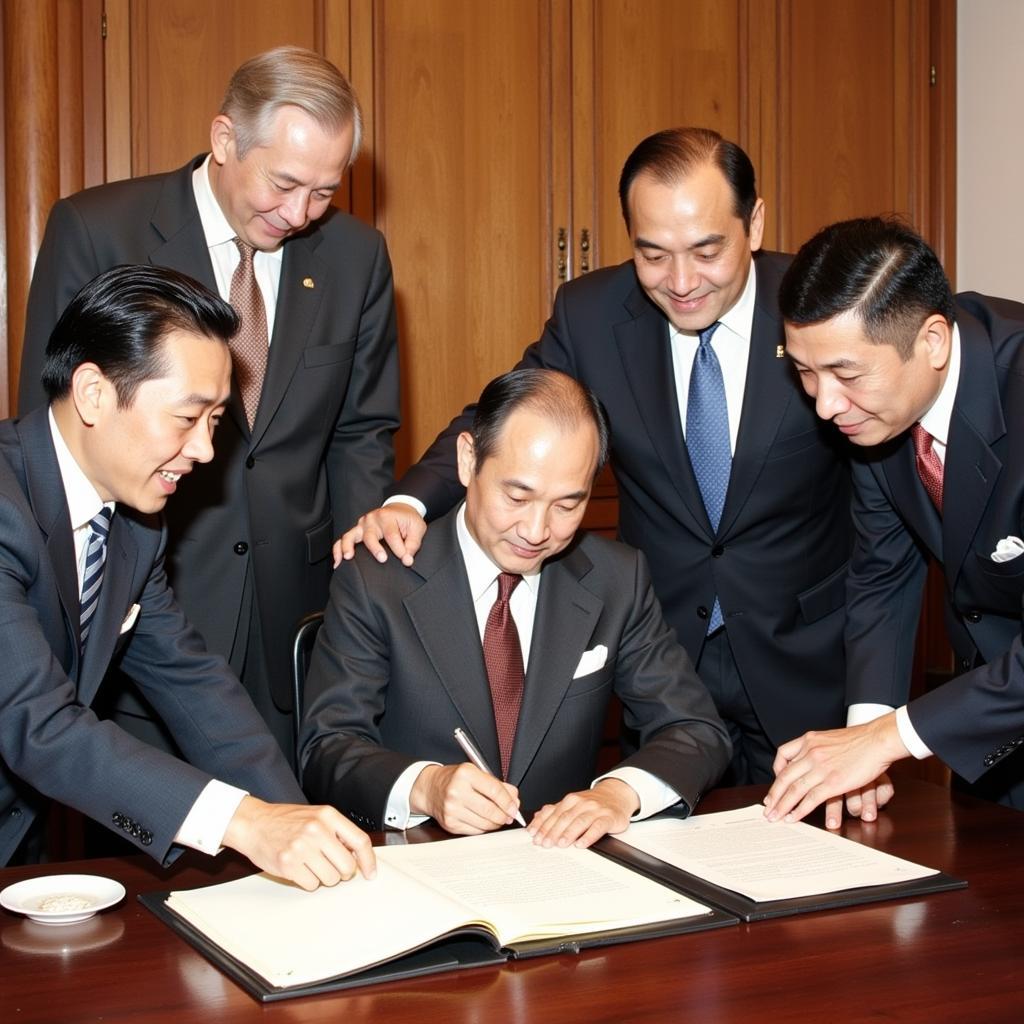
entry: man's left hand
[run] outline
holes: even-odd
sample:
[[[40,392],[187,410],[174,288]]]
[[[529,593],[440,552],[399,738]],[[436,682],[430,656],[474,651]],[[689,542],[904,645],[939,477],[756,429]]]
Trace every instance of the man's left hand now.
[[[545,847],[566,847],[573,845],[582,848],[588,847],[604,835],[622,832],[627,828],[632,816],[639,808],[639,797],[630,786],[618,779],[611,778],[603,780],[589,790],[570,793],[556,804],[548,804],[541,808],[531,820],[527,830],[536,844]]]

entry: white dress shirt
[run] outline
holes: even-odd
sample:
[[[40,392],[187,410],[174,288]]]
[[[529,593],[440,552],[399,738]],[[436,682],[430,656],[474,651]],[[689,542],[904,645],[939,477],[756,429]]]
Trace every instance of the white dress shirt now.
[[[938,395],[932,405],[919,421],[921,425],[933,438],[933,449],[944,466],[951,422],[960,375],[961,351],[959,326],[954,324],[952,335],[949,370]],[[905,704],[896,710],[896,724],[901,740],[914,758],[921,759],[931,756],[932,752],[921,739],[911,723]],[[847,717],[847,726],[864,724],[892,711],[891,706],[874,703],[860,703],[849,706]]]
[[[457,512],[457,537],[465,565],[480,637],[482,644],[488,616],[498,595],[498,577],[501,571],[473,538],[465,521],[465,504]],[[649,816],[677,803],[680,795],[661,780],[646,771],[632,767],[622,767],[594,780],[593,786],[604,778],[617,778],[629,785],[638,795],[641,806],[634,816],[634,821]],[[528,668],[537,603],[544,567],[539,572],[523,576],[523,582],[515,588],[509,601],[509,607],[516,625],[522,650],[524,670]],[[438,762],[420,761],[409,766],[394,783],[385,810],[385,826],[401,829],[413,827],[427,820],[427,816],[412,814],[408,806],[411,790],[423,768]]]
[[[710,343],[718,359],[723,377],[729,423],[731,453],[735,453],[743,402],[752,331],[756,289],[756,274],[752,262],[744,288],[737,302],[723,314]],[[695,355],[699,346],[699,332],[681,331],[669,323],[669,330],[674,376],[681,423],[685,432],[690,378]]]
[[[78,585],[80,594],[90,531],[90,522],[104,506],[114,511],[116,503],[103,501],[74,458],[60,432],[51,409],[49,413],[49,424],[66,498],[75,545]],[[215,854],[220,850],[224,832],[243,798],[247,795],[246,791],[212,779],[200,794],[176,834],[174,842],[207,853]]]
[[[208,248],[219,293],[222,299],[229,301],[231,279],[242,258],[234,241],[236,233],[226,219],[216,200],[209,181],[209,166],[212,156],[208,155],[205,161],[193,172],[192,183],[203,232]],[[283,256],[283,246],[272,252],[256,251],[253,262],[254,272],[266,309],[268,340],[272,339]]]

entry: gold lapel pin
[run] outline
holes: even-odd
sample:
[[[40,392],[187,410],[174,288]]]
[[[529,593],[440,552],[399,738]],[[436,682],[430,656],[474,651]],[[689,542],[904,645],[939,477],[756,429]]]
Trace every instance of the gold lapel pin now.
[[[315,288],[315,284],[313,279],[309,277],[305,277],[302,282],[304,288],[311,289]]]
[[[785,357],[785,346],[780,344],[781,345],[777,345],[776,352],[776,358],[781,359]]]

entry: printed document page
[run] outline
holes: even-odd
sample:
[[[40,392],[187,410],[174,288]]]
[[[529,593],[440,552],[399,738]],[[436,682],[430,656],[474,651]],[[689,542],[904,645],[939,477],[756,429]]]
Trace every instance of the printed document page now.
[[[172,892],[166,904],[222,949],[277,987],[296,986],[348,974],[396,958],[460,928],[482,925],[496,936],[498,945],[677,920],[711,913],[707,907],[587,850],[538,848],[523,829],[429,843],[375,848],[379,875],[370,882],[361,877],[310,893],[265,874],[193,890]]]
[[[721,887],[737,892],[759,902],[797,898],[861,887],[905,882],[939,873],[935,870],[889,855],[802,822],[767,822],[760,804],[731,811],[699,815],[685,819],[658,819],[631,824],[627,831],[615,838],[674,866]]]

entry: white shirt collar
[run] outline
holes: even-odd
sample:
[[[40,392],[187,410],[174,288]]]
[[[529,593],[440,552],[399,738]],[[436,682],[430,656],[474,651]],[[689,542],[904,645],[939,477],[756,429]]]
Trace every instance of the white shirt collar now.
[[[227,220],[215,197],[209,178],[209,166],[213,156],[209,153],[202,164],[193,171],[192,184],[204,236],[208,248],[231,242],[236,237],[236,233]],[[275,251],[259,253],[263,258],[281,261],[283,257],[283,246],[279,246]]]
[[[116,502],[104,502],[73,456],[64,439],[56,421],[51,407],[48,412],[50,429],[67,502],[72,530],[76,531],[88,525],[104,505],[113,511]]]
[[[465,521],[465,501],[457,512],[457,538],[466,568],[472,598],[475,604],[493,584],[502,570],[487,555],[472,536]],[[522,576],[525,582],[536,595],[539,589],[542,569],[534,573]]]
[[[920,424],[932,437],[943,445],[947,445],[952,415],[959,383],[961,360],[961,345],[959,327],[954,323],[952,335],[949,369],[939,393],[931,407],[920,419]]]

